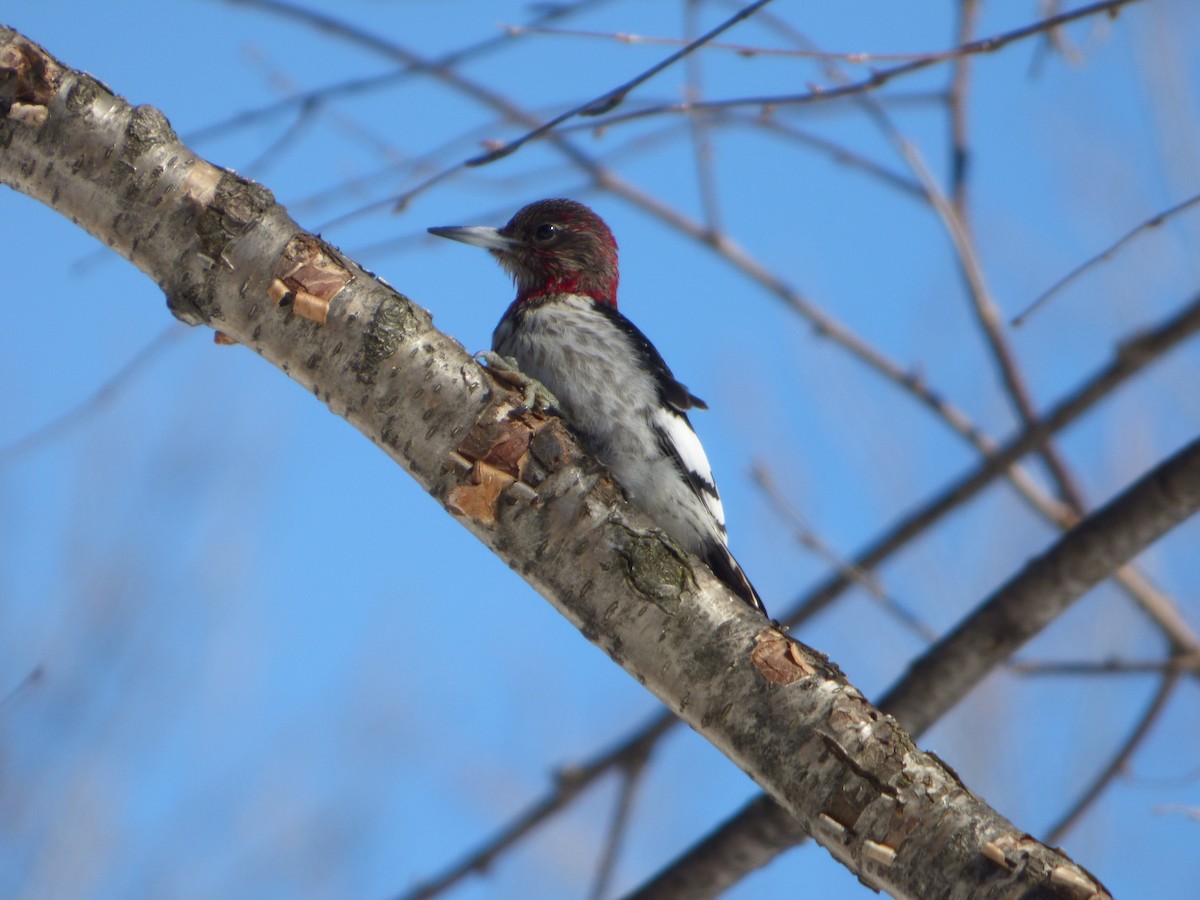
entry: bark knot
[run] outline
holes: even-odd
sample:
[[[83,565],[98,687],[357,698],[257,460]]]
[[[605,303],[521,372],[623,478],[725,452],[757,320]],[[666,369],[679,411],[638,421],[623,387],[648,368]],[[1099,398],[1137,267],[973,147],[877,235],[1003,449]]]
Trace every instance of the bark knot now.
[[[40,124],[45,119],[45,109],[58,91],[61,84],[62,70],[56,61],[41,49],[21,37],[0,48],[0,118],[15,118],[23,122]]]

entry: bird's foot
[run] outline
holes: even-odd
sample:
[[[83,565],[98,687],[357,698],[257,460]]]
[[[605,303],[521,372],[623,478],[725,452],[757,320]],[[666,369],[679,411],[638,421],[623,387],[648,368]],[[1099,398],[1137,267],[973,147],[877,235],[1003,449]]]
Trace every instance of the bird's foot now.
[[[521,372],[517,361],[511,357],[505,357],[489,349],[475,354],[475,358],[485,361],[489,370],[496,376],[523,391],[522,403],[516,409],[520,411],[534,410],[545,411],[557,406],[558,402],[553,393],[537,380]]]

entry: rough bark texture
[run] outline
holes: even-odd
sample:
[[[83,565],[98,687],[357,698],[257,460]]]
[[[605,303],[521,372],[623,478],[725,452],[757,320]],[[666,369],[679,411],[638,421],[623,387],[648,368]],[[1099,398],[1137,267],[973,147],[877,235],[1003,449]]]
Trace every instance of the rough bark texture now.
[[[927,730],[973,687],[1103,578],[1200,507],[1200,438],[1188,444],[1075,527],[989,597],[948,635],[928,649],[879,703],[879,707],[892,715],[915,737]],[[807,837],[807,829],[768,796],[757,797],[634,894],[636,900],[704,900],[718,895],[723,889]]]
[[[460,345],[433,328],[430,315],[295,224],[265,188],[213,166],[182,147],[163,115],[151,108],[130,106],[89,76],[67,69],[18,34],[0,28],[0,180],[58,210],[140,267],[164,289],[171,312],[186,322],[208,325],[280,367],[381,447],[610,656],[751,776],[868,885],[913,898],[1108,897],[1097,881],[1060,853],[1030,839],[964,788],[947,765],[917,749],[895,721],[872,707],[824,657],[792,641],[725,591],[704,567],[683,554],[624,502],[622,494],[556,419],[511,410],[518,398],[473,362]]]

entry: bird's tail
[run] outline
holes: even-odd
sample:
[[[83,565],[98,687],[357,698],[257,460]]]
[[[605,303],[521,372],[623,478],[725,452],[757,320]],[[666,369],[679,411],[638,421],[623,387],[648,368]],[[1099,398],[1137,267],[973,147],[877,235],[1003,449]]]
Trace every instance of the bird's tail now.
[[[764,604],[742,568],[724,544],[713,540],[702,557],[713,572],[729,589],[753,608],[767,616]]]

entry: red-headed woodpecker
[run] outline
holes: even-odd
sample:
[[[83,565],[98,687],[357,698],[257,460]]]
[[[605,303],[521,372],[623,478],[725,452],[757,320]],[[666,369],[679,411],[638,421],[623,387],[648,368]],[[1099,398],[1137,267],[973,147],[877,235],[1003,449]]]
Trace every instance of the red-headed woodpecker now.
[[[572,200],[541,200],[523,208],[502,228],[479,226],[429,228],[430,233],[488,249],[515,280],[517,295],[493,333],[493,353],[514,363],[522,374],[538,381],[555,396],[553,404],[596,458],[604,463],[633,500],[682,548],[699,556],[734,593],[757,610],[766,612],[756,591],[728,549],[723,509],[705,452],[687,417],[687,409],[708,407],[677,381],[655,347],[617,308],[618,267],[616,242],[607,224],[589,208]]]

